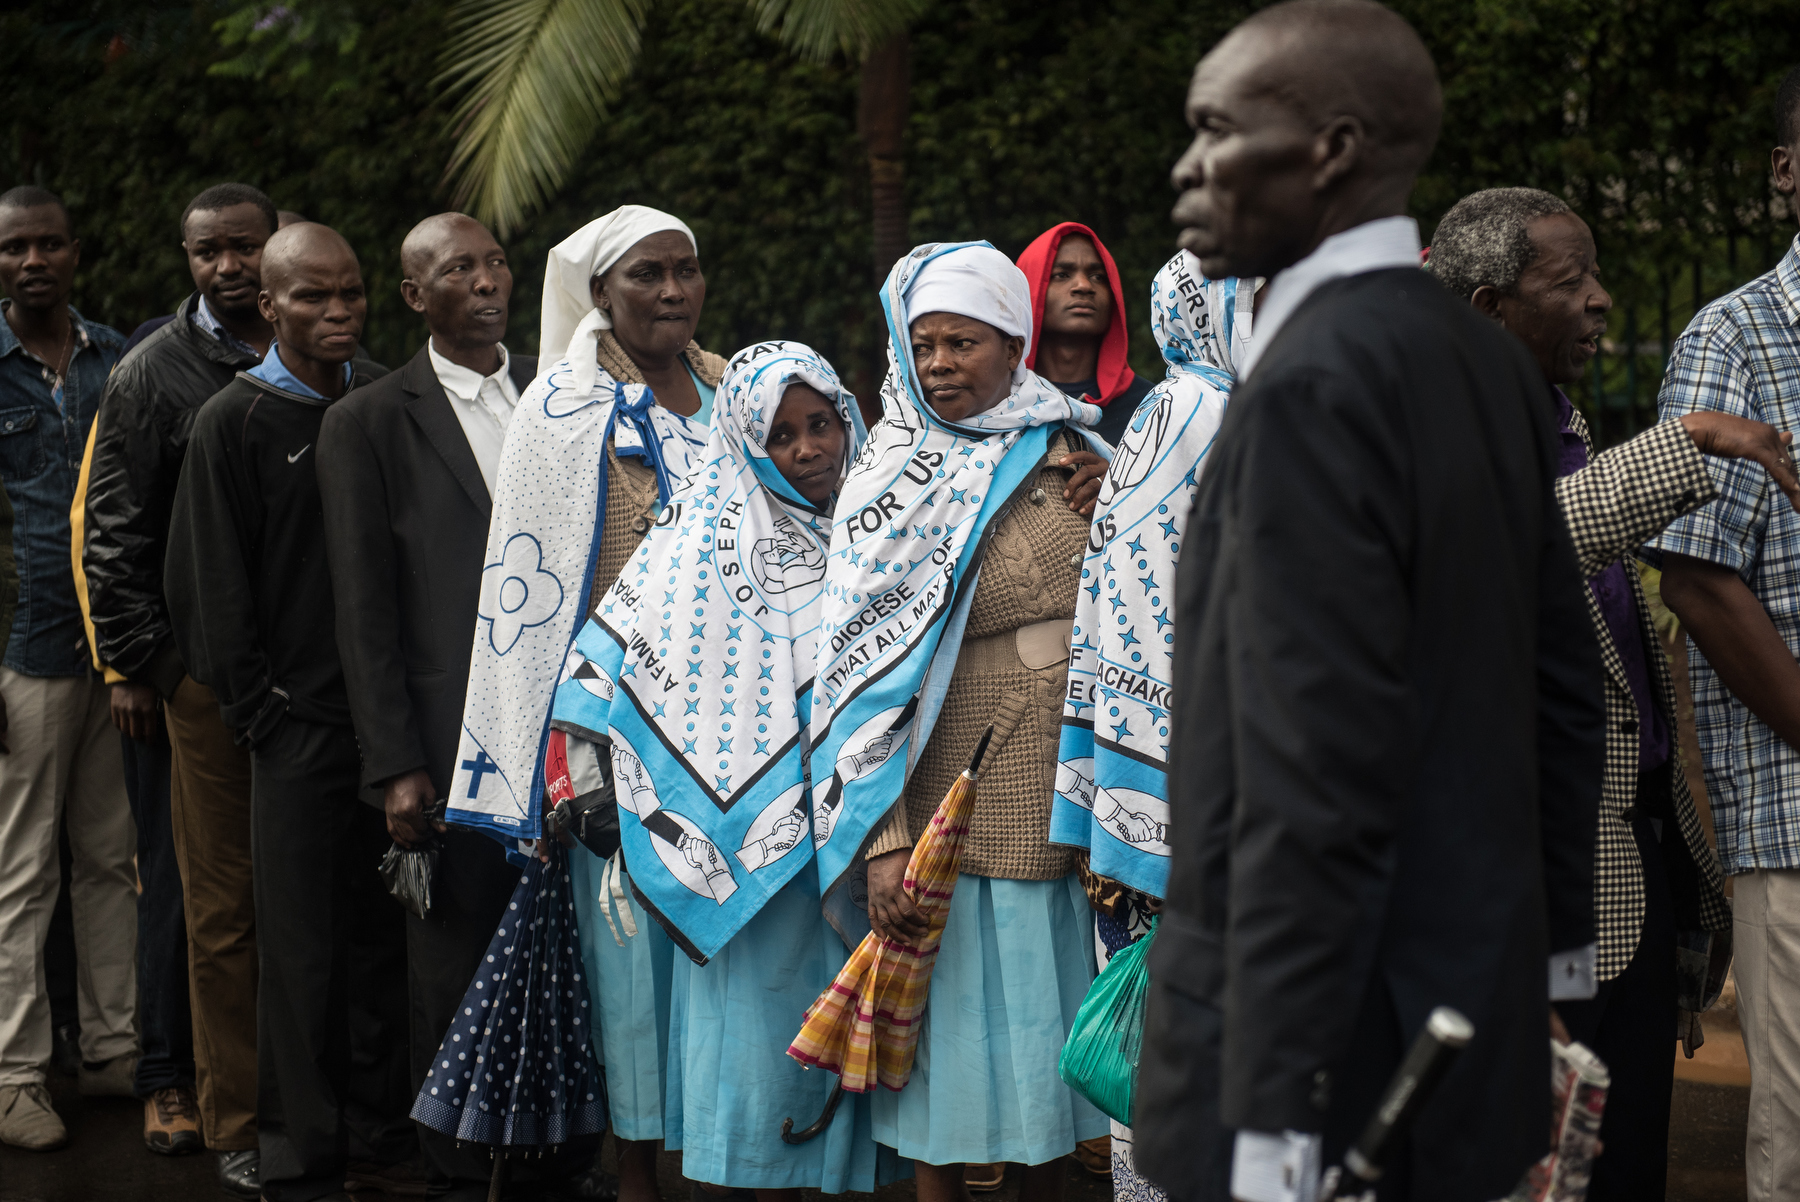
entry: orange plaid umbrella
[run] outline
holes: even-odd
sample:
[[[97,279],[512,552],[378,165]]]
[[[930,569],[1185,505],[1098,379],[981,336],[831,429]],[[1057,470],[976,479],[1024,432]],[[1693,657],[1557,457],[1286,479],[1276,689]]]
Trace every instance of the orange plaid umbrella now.
[[[792,1119],[784,1120],[783,1139],[800,1143],[828,1124],[842,1092],[868,1092],[876,1082],[896,1092],[906,1085],[913,1066],[921,1017],[927,1001],[930,979],[947,918],[977,793],[976,776],[994,730],[991,725],[979,740],[968,767],[953,784],[911,854],[903,884],[928,922],[928,932],[917,948],[872,930],[862,941],[835,980],[811,1006],[787,1054],[808,1066],[820,1066],[841,1077],[820,1120],[798,1135],[792,1134]]]

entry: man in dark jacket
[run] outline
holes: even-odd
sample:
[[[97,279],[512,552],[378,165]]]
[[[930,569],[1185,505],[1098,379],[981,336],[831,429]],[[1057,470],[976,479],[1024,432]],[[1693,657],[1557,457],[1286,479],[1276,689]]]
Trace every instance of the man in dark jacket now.
[[[145,1135],[158,1150],[173,1150],[179,1135],[154,1129],[197,1114],[206,1146],[217,1155],[220,1183],[227,1191],[252,1198],[258,1194],[255,1048],[256,946],[250,862],[250,763],[220,719],[216,697],[184,670],[164,596],[163,575],[169,520],[194,418],[203,403],[266,354],[273,331],[257,307],[263,246],[277,228],[276,209],[264,194],[245,185],[226,182],[197,194],[181,217],[182,242],[196,289],[169,322],[128,355],[108,380],[89,454],[81,560],[96,659],[108,669],[114,720],[126,737],[128,767],[161,753],[171,762],[137,772],[139,803],[140,867],[170,863],[180,871],[145,875],[140,936],[140,985],[146,1000],[139,1091],[149,1098]],[[177,1061],[189,1061],[185,1080],[171,1073]]]
[[[1371,0],[1288,0],[1247,19],[1200,63],[1187,96],[1195,141],[1175,169],[1182,240],[1210,277],[1270,276],[1249,354],[1197,498],[1180,566],[1176,631],[1171,876],[1156,944],[1134,1130],[1139,1168],[1178,1199],[1315,1197],[1320,1164],[1340,1159],[1433,1006],[1457,1007],[1476,1032],[1379,1182],[1382,1199],[1484,1202],[1506,1195],[1547,1145],[1550,1001],[1593,994],[1592,868],[1604,740],[1600,661],[1567,528],[1553,496],[1558,450],[1538,371],[1521,346],[1419,270],[1417,226],[1403,214],[1414,179],[1436,138],[1442,97],[1427,50],[1403,19]]]
[[[251,832],[258,947],[258,1115],[262,1193],[273,1202],[303,1202],[342,1189],[350,1160],[400,1163],[416,1148],[407,1114],[402,911],[383,891],[376,867],[388,843],[377,798],[360,796],[361,767],[336,641],[324,524],[314,457],[324,415],[338,397],[386,373],[377,365],[353,358],[367,309],[357,257],[337,232],[309,222],[278,231],[264,246],[259,307],[276,334],[268,356],[207,401],[196,418],[174,505],[164,583],[186,671],[215,692],[226,724],[252,752]]]
[[[367,788],[383,790],[389,835],[403,847],[435,842],[442,848],[428,915],[407,917],[412,1089],[418,1090],[520,879],[497,842],[483,835],[428,820],[427,813],[448,788],[459,735],[491,507],[491,485],[512,408],[533,377],[536,359],[509,355],[503,344],[512,279],[504,252],[484,226],[452,212],[426,219],[409,234],[401,249],[404,299],[431,327],[427,344],[402,368],[350,394],[327,410],[320,433],[317,464],[337,612],[337,635]],[[485,1198],[490,1159],[422,1126],[419,1134],[434,1185],[459,1186]]]

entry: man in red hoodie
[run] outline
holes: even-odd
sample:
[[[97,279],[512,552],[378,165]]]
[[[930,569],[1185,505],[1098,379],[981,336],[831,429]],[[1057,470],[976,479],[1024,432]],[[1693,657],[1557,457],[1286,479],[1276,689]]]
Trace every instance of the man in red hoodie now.
[[[1112,257],[1089,226],[1065,221],[1042,233],[1016,261],[1030,283],[1036,327],[1026,365],[1070,395],[1103,406],[1103,415],[1095,432],[1116,446],[1137,406],[1150,389],[1150,383],[1136,376],[1127,362],[1128,334],[1118,272]]]

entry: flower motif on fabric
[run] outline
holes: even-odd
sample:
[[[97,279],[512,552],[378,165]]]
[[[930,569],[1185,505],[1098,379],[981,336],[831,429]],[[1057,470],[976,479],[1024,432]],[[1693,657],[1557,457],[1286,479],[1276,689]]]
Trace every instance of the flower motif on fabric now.
[[[512,650],[524,630],[547,622],[559,611],[564,598],[564,587],[554,574],[543,569],[543,551],[537,539],[526,532],[512,535],[503,546],[500,560],[484,567],[478,612],[479,618],[490,623],[489,638],[495,653],[503,657]]]

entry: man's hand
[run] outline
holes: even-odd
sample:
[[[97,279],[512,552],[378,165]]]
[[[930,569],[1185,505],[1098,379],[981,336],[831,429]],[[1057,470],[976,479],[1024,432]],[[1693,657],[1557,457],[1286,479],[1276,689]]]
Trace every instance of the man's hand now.
[[[1077,451],[1065,455],[1059,462],[1059,466],[1076,468],[1064,490],[1063,496],[1072,511],[1091,518],[1103,478],[1110,465],[1103,457],[1093,451]]]
[[[1768,424],[1720,412],[1700,411],[1684,415],[1679,419],[1698,450],[1707,455],[1723,458],[1750,459],[1762,465],[1785,495],[1796,512],[1800,512],[1800,482],[1790,450],[1793,434],[1776,430]]]
[[[158,696],[154,687],[145,683],[120,682],[110,685],[110,708],[112,720],[116,728],[138,743],[150,743],[156,736],[160,727],[160,709]]]
[[[418,769],[388,780],[383,793],[388,832],[396,844],[409,849],[429,839],[433,829],[441,833],[447,829],[442,821],[427,819],[426,813],[437,801],[435,790],[426,771]]]
[[[915,946],[927,935],[929,927],[927,921],[904,886],[905,871],[911,855],[911,849],[899,849],[868,860],[869,915],[872,927],[886,937]]]

